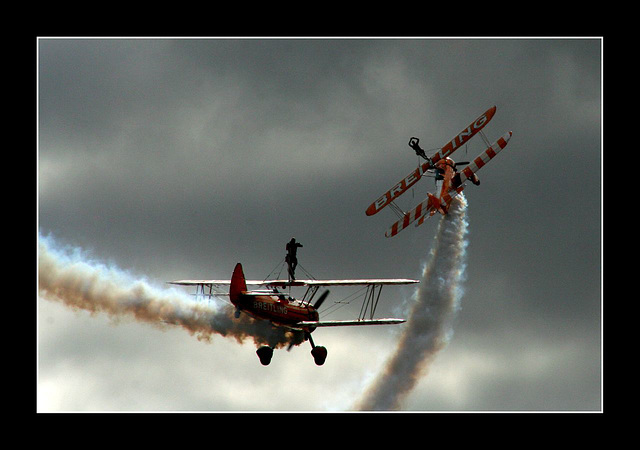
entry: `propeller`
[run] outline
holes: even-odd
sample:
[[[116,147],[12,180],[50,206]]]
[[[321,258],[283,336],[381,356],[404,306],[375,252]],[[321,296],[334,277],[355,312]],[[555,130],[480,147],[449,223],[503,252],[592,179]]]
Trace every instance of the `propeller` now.
[[[456,169],[458,166],[462,166],[467,165],[471,162],[465,161],[461,162],[457,162],[455,163]]]
[[[328,290],[322,294],[314,304],[313,307],[317,310],[326,299],[329,294],[330,291]]]

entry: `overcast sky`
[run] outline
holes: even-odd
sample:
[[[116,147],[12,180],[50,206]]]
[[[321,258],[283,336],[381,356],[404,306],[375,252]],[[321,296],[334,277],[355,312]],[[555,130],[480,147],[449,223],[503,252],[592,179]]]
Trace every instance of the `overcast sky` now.
[[[513,130],[508,147],[478,173],[482,185],[467,187],[469,229],[464,293],[450,344],[440,353],[406,401],[405,409],[413,411],[601,410],[601,202],[602,40],[594,39],[41,39],[38,44],[39,134],[38,175],[39,231],[62,245],[78,246],[94,257],[156,283],[185,278],[229,278],[236,263],[242,261],[247,278],[263,279],[284,260],[286,242],[294,235],[304,246],[298,253],[301,266],[317,278],[420,277],[440,218],[436,216],[387,240],[383,233],[397,218],[388,208],[371,218],[364,215],[367,206],[417,166],[417,157],[407,143],[415,135],[425,149],[440,148],[491,105],[498,110],[484,131],[491,141]],[[325,366],[315,366],[307,344],[276,352],[269,367],[260,366],[253,344],[217,337],[207,344],[179,329],[162,330],[129,319],[115,323],[106,316],[71,310],[55,302],[38,298],[38,407],[45,411],[72,410],[339,411],[351,408],[393,351],[399,331],[393,327],[319,329],[313,334],[316,344],[329,348]],[[394,315],[394,308],[409,300],[414,288],[386,287],[383,292],[381,315]],[[424,179],[396,202],[406,210],[418,204],[433,187],[433,179]],[[485,149],[481,140],[476,138],[453,159],[472,159]],[[351,305],[328,319],[356,318],[360,306]]]

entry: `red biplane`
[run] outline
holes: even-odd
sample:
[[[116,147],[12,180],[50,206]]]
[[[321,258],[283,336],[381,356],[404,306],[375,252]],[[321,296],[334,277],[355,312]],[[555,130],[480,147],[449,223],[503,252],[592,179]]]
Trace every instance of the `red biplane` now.
[[[235,267],[231,280],[183,280],[168,282],[171,284],[187,286],[196,286],[196,295],[212,296],[225,295],[212,291],[213,287],[229,286],[228,294],[231,302],[236,307],[235,316],[238,319],[243,312],[256,319],[270,321],[273,326],[287,328],[304,334],[304,340],[310,340],[312,349],[311,353],[317,366],[324,364],[327,354],[326,348],[315,344],[310,335],[318,327],[352,326],[363,325],[386,325],[404,323],[404,319],[387,318],[373,319],[383,285],[401,285],[418,283],[418,280],[404,279],[351,279],[341,280],[289,279],[257,281],[245,279],[242,266],[239,262]],[[311,304],[320,287],[330,287],[332,286],[363,286],[364,293],[360,316],[355,320],[320,321],[318,310],[329,294],[328,290],[324,292]],[[263,346],[256,351],[263,365],[269,365],[273,354],[273,347]],[[299,301],[277,288],[306,287],[307,291]],[[263,290],[248,290],[248,285],[270,288]]]
[[[386,238],[394,236],[416,220],[416,226],[421,225],[427,217],[431,216],[438,212],[445,215],[453,198],[465,189],[467,180],[479,186],[479,180],[475,173],[485,165],[508,144],[513,132],[507,132],[491,145],[481,129],[492,119],[497,107],[493,106],[481,115],[455,137],[432,156],[428,157],[425,152],[419,145],[419,139],[413,136],[409,142],[409,146],[421,157],[426,160],[407,176],[369,206],[366,211],[367,216],[374,215],[389,204],[400,218],[385,234]],[[405,192],[427,173],[433,173],[437,182],[442,182],[438,196],[428,193],[427,198],[412,210],[405,212],[395,204],[394,200]],[[461,162],[457,163],[449,157],[453,152],[463,146],[478,132],[488,148],[471,162]],[[467,165],[461,171],[457,170],[458,166]]]

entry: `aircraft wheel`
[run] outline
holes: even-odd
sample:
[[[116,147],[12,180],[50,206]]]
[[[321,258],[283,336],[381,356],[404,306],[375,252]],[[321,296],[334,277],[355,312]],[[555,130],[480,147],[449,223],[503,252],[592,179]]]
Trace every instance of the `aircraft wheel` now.
[[[311,353],[314,358],[315,363],[319,366],[323,365],[326,359],[327,355],[327,351],[325,347],[321,346],[315,346],[311,351]]]
[[[271,347],[265,346],[261,346],[256,352],[260,360],[261,364],[265,366],[270,364],[273,353],[273,349]]]

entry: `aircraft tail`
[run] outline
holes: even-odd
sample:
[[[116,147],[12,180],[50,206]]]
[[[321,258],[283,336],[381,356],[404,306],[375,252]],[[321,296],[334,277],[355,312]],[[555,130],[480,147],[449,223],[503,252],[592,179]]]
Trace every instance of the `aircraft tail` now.
[[[247,291],[247,287],[241,263],[237,263],[234,270],[231,280],[229,293],[231,302],[234,303],[237,301],[241,292]]]
[[[444,215],[446,214],[448,208],[446,203],[444,204],[441,202],[439,198],[428,192],[428,196],[432,205],[433,205],[431,209],[430,210],[430,215],[434,215],[436,211]]]

